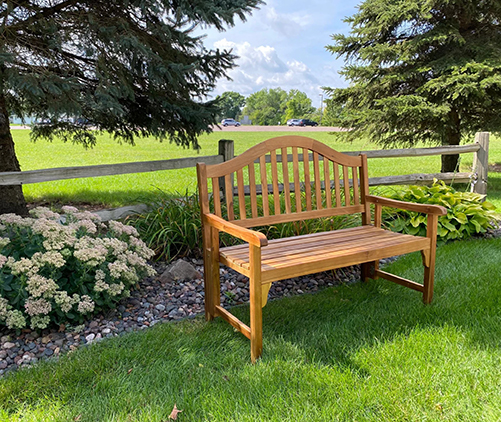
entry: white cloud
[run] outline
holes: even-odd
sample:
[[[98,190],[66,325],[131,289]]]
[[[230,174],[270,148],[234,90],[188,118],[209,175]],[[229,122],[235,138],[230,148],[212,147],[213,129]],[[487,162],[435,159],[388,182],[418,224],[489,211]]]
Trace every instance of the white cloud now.
[[[215,94],[220,94],[225,91],[236,91],[246,96],[264,88],[275,88],[279,87],[285,90],[296,89],[305,92],[314,102],[320,92],[319,88],[321,84],[319,80],[305,63],[295,59],[286,61],[282,60],[274,47],[265,45],[254,47],[248,42],[236,43],[223,39],[214,43],[215,48],[231,50],[239,57],[236,61],[238,66],[227,73],[233,81],[219,80]]]
[[[287,37],[297,36],[299,31],[304,27],[309,26],[313,21],[312,15],[300,12],[286,13],[278,13],[274,7],[268,7],[265,14],[264,23],[273,30]]]

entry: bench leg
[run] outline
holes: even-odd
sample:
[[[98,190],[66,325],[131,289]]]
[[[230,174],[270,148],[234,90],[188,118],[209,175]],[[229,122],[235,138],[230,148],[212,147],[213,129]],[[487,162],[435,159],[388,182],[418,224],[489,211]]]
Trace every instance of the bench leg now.
[[[421,251],[424,268],[423,298],[423,303],[428,304],[432,301],[433,295],[434,283],[435,261],[435,250],[428,250],[424,251]]]
[[[206,235],[212,237],[211,242],[218,242],[216,244],[212,243],[212,245],[208,238],[204,250],[204,281],[205,303],[205,316],[207,321],[213,320],[216,315],[216,305],[220,305],[220,289],[219,266],[219,256],[218,233],[217,231],[208,229]],[[214,235],[211,231],[215,231]]]
[[[377,279],[376,272],[379,268],[379,261],[377,260],[378,261],[373,261],[361,264],[361,275],[362,281],[367,282],[371,279]]]
[[[432,266],[431,264],[430,267],[424,267],[424,282],[423,297],[423,301],[425,304],[429,304],[432,300],[433,298],[434,280],[434,261]]]
[[[261,252],[260,248],[252,245],[250,245],[250,270],[251,270],[249,279],[250,301],[250,327],[251,335],[250,339],[251,343],[251,360],[253,364],[262,355],[262,337],[263,333],[262,328],[262,296],[261,273]]]
[[[435,269],[436,247],[438,216],[436,215],[428,215],[427,220],[427,236],[430,240],[430,247],[429,251],[423,251],[422,254],[424,266],[423,300],[424,304],[428,304],[433,300],[434,278]]]

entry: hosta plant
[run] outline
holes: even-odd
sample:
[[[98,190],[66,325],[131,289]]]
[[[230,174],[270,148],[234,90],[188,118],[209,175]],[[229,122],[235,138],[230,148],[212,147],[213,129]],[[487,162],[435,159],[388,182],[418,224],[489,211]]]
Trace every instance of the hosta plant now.
[[[496,217],[494,211],[495,207],[487,201],[482,202],[483,195],[474,193],[457,191],[443,182],[435,180],[432,186],[410,186],[406,189],[393,193],[389,198],[410,202],[441,205],[447,208],[447,215],[440,216],[438,222],[438,240],[445,241],[468,238],[473,235],[483,233],[494,224]],[[395,231],[415,235],[426,235],[427,217],[422,214],[401,210],[386,213],[384,217],[385,224]]]
[[[12,214],[0,214],[0,324],[13,329],[25,328],[42,329],[52,324],[70,323],[76,324],[95,312],[112,307],[121,298],[128,295],[131,287],[146,275],[153,275],[154,271],[146,261],[154,254],[138,237],[136,229],[115,221],[103,224],[97,215],[87,212],[79,212],[75,207],[63,207],[63,213],[59,214],[42,207],[31,210],[31,217],[22,217]]]

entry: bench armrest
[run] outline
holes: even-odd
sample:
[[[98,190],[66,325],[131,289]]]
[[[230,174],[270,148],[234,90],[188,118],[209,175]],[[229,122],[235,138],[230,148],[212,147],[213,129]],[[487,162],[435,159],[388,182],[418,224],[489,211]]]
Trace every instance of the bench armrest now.
[[[217,216],[214,214],[203,214],[202,217],[205,223],[219,230],[227,233],[258,247],[266,246],[268,243],[266,236],[262,233],[242,227],[227,221],[222,218]]]
[[[412,211],[435,215],[447,215],[447,210],[444,206],[426,204],[406,202],[377,196],[370,195],[366,195],[365,199],[368,202],[394,208],[403,209],[408,211]]]

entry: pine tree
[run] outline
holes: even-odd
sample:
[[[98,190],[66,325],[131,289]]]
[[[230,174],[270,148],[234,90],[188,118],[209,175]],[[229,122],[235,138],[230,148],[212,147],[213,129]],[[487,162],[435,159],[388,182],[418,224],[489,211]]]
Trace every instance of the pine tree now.
[[[360,5],[357,13],[345,20],[351,25],[350,35],[333,35],[334,44],[327,49],[347,61],[342,73],[351,84],[345,89],[324,88],[331,96],[333,103],[343,107],[344,126],[352,129],[347,136],[353,139],[365,135],[375,142],[385,147],[412,146],[419,142],[438,145],[456,145],[476,131],[488,131],[499,132],[501,128],[501,2],[497,0],[367,0]],[[454,171],[457,167],[458,155],[442,156],[441,172]]]
[[[96,142],[96,133],[103,131],[113,134],[117,139],[133,143],[136,136],[152,136],[169,139],[179,145],[198,148],[197,136],[210,130],[218,112],[218,102],[204,100],[219,78],[226,77],[226,72],[233,67],[235,57],[230,51],[205,50],[201,38],[193,32],[199,26],[213,26],[220,30],[233,25],[237,17],[242,19],[260,4],[262,0],[95,0],[91,1],[79,0],[2,1],[0,8],[0,171],[20,171],[7,118],[11,115],[43,119],[50,124],[37,125],[32,131],[32,139],[57,137],[89,146]],[[20,186],[0,187],[0,212],[26,213],[26,206]]]

